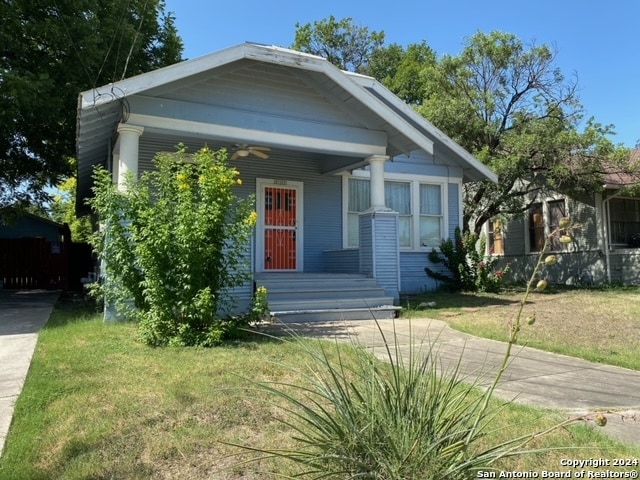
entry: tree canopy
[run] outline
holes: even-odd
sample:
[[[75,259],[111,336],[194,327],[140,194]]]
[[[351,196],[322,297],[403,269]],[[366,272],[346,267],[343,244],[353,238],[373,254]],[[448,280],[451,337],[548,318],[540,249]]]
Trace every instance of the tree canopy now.
[[[527,210],[533,194],[546,189],[571,193],[591,193],[601,188],[604,174],[612,169],[619,171],[628,171],[629,150],[615,145],[609,138],[614,126],[601,124],[592,118],[585,120],[585,110],[580,102],[576,77],[567,78],[556,65],[556,51],[547,45],[526,44],[513,34],[495,31],[488,33],[478,32],[465,40],[460,54],[439,56],[424,42],[409,45],[405,48],[397,44],[385,46],[379,40],[384,38],[384,32],[377,32],[377,41],[362,35],[359,52],[369,52],[369,57],[360,63],[359,72],[373,76],[499,175],[499,183],[481,182],[465,184],[464,229],[479,233],[484,223],[495,216],[513,216]],[[315,42],[313,51],[343,68],[344,63],[336,60],[346,56],[334,50],[340,46],[350,44],[338,40],[350,34],[325,28],[327,23],[348,29],[351,24],[350,18],[339,22],[331,17],[329,21],[315,22],[316,31],[307,23],[300,38],[313,38]],[[323,48],[322,40],[332,48]]]
[[[372,55],[383,45],[385,36],[384,32],[369,32],[368,28],[354,25],[351,18],[345,18],[337,21],[332,14],[328,19],[302,25],[297,22],[294,42],[291,48],[304,52],[324,57],[341,69],[361,73],[366,67]]]
[[[182,42],[176,31],[173,14],[165,13],[164,0],[5,0],[0,3],[2,26],[0,30],[0,211],[10,205],[19,206],[41,202],[47,198],[44,188],[57,183],[71,174],[69,157],[74,156],[77,102],[78,92],[176,62],[181,59]]]
[[[613,131],[612,126],[601,125],[592,118],[583,123],[584,109],[579,100],[576,78],[567,79],[555,64],[555,51],[546,45],[525,44],[512,33],[492,32],[488,34],[477,33],[466,40],[462,52],[457,56],[445,55],[424,75],[426,96],[417,110],[498,174],[500,183],[480,182],[465,185],[465,226],[478,233],[486,221],[498,215],[512,216],[525,211],[536,192],[548,190],[577,194],[591,193],[600,189],[604,172],[624,157],[627,149],[617,149],[608,137]]]

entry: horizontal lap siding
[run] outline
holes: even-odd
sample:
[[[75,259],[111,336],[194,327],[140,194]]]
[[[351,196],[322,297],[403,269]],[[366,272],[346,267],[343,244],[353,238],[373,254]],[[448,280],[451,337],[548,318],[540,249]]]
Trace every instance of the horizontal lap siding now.
[[[221,73],[211,78],[208,73],[197,79],[189,85],[163,93],[165,98],[197,104],[206,104],[231,110],[242,110],[270,116],[279,116],[321,123],[347,125],[347,120],[342,109],[336,106],[335,102],[318,92],[315,85],[311,85],[313,74],[300,75],[296,70],[283,66],[246,62],[246,68],[236,69]],[[359,126],[355,120],[350,125]]]
[[[571,233],[575,240],[571,247],[578,251],[556,252],[549,252],[557,255],[558,263],[550,268],[546,268],[544,272],[545,277],[552,283],[558,284],[571,283],[574,276],[586,273],[597,283],[606,281],[606,260],[599,254],[597,238],[597,224],[596,211],[593,200],[585,199],[579,200],[567,199],[567,213],[575,224],[581,225]],[[505,255],[501,259],[500,265],[505,266],[508,262],[511,266],[511,272],[508,277],[508,281],[528,281],[538,259],[538,252],[527,252],[528,222],[522,217],[508,221],[505,229],[504,236]]]
[[[576,240],[577,244],[580,249],[595,249],[598,247],[597,232],[597,222],[596,209],[593,204],[593,200],[580,201],[576,200],[568,199],[568,213],[575,224],[579,224],[580,228],[576,229],[572,234]]]
[[[380,284],[384,286],[388,296],[393,292],[394,297],[401,286],[398,283],[398,222],[397,215],[381,214],[377,214],[374,220],[375,224],[375,262],[376,278]]]
[[[640,251],[625,250],[624,252],[614,252],[610,255],[611,275],[611,281],[614,283],[635,284],[634,285],[640,284]]]
[[[434,291],[437,287],[437,282],[426,274],[425,269],[428,266],[435,270],[441,271],[441,266],[435,266],[429,261],[427,252],[400,252],[401,283],[400,293],[404,294],[415,294],[427,291]],[[443,269],[442,273],[447,273]]]
[[[426,274],[425,266],[444,274],[448,274],[448,271],[441,265],[435,265],[428,259],[429,251],[411,252],[404,252],[400,251],[400,258],[401,280],[401,294],[414,294],[436,290],[439,286],[437,282]],[[444,234],[453,239],[455,235],[455,231],[460,225],[460,186],[456,183],[448,183],[445,195],[447,195],[447,216],[448,222],[444,227],[445,229]]]
[[[252,268],[251,268],[253,257],[254,242],[252,238],[250,246],[244,250],[244,273],[249,273],[249,280],[240,286],[230,289],[228,293],[233,299],[234,303],[231,307],[230,311],[220,313],[231,314],[239,314],[247,311],[250,306],[253,294],[253,283],[251,274]]]
[[[359,263],[359,272],[372,277],[374,276],[374,270],[372,250],[373,250],[372,237],[372,223],[369,221],[364,221],[361,217],[359,225],[360,251],[361,253]]]
[[[331,250],[325,252],[325,256],[324,271],[331,273],[359,273],[359,249],[345,249],[341,250]]]
[[[428,277],[424,269],[428,266],[437,271],[448,273],[441,265],[433,265],[428,259],[428,251],[411,252],[407,251],[400,251],[400,293],[405,294],[413,294],[435,290],[438,286],[436,281]],[[443,178],[455,181],[461,180],[462,174],[460,169],[437,164],[433,162],[433,157],[424,152],[412,152],[411,157],[399,156],[385,164],[385,171],[391,173],[397,173],[423,175],[438,177],[438,182]],[[455,230],[461,224],[460,211],[460,184],[449,182],[445,184],[446,192],[447,208],[446,212],[447,222],[444,226],[443,234],[453,239]]]
[[[525,221],[521,218],[508,221],[504,229],[503,241],[504,243],[504,252],[506,256],[525,255],[525,239],[528,232],[525,228]]]
[[[606,260],[594,250],[571,252],[564,253],[560,252],[554,252],[557,258],[557,263],[550,267],[545,267],[539,275],[547,280],[552,284],[571,284],[575,276],[592,279],[594,283],[601,283],[606,281]],[[508,262],[512,270],[506,278],[507,282],[528,282],[539,258],[538,254],[533,253],[528,255],[508,256],[501,257],[498,267],[503,268]]]
[[[435,265],[428,259],[429,251],[421,251],[419,252],[401,252],[400,257],[401,279],[401,294],[415,294],[427,291],[435,291],[438,287],[438,283],[426,274],[425,266],[444,274],[450,273],[441,265]],[[459,184],[453,183],[448,183],[446,192],[448,205],[447,215],[448,221],[444,233],[454,240],[455,231],[460,225],[460,189]]]
[[[304,210],[305,246],[304,268],[305,272],[325,272],[325,250],[339,249],[342,245],[342,178],[337,176],[324,176],[318,175],[313,177],[303,177],[305,200]]]
[[[449,238],[454,239],[455,237],[455,229],[461,226],[460,211],[460,193],[458,184],[448,183],[448,232]]]

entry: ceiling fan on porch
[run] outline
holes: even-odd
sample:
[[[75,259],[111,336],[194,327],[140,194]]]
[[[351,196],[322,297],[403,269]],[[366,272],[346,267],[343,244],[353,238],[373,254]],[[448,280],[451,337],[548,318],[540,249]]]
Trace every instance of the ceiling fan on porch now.
[[[259,146],[253,146],[246,144],[235,144],[233,150],[234,152],[231,157],[231,160],[252,155],[264,159],[270,158],[266,152],[270,151],[271,149],[267,147]]]

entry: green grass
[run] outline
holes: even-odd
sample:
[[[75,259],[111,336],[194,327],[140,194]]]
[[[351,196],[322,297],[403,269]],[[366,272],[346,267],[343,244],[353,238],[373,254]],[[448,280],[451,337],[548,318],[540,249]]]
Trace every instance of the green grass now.
[[[548,351],[577,357],[593,361],[640,370],[640,306],[640,288],[636,287],[593,289],[578,289],[551,287],[549,291],[542,293],[532,292],[524,311],[525,318],[534,315],[536,320],[533,326],[524,325],[519,336],[519,343]],[[403,301],[403,316],[408,318],[427,317],[445,321],[455,329],[478,336],[503,341],[508,340],[509,322],[514,321],[523,293],[523,289],[512,289],[499,294],[474,294],[437,292],[420,295]],[[435,307],[418,308],[419,303],[435,302]]]
[[[227,445],[233,443],[268,449],[293,447],[293,430],[280,420],[287,415],[277,404],[279,400],[252,386],[251,381],[273,381],[302,386],[306,380],[296,369],[304,368],[310,360],[297,341],[285,342],[255,336],[214,349],[188,348],[149,348],[135,341],[136,327],[130,324],[103,324],[99,316],[76,304],[60,304],[40,336],[23,392],[17,402],[14,419],[0,464],[0,479],[170,479],[198,478],[221,479],[263,479],[276,477],[263,472],[297,473],[296,467],[276,458],[243,464],[252,454]],[[536,440],[534,446],[560,446],[560,450],[508,460],[501,468],[536,469],[557,467],[561,457],[579,458],[600,457],[607,458],[640,457],[640,448],[620,444],[591,428],[580,426],[560,430],[542,440]],[[557,413],[510,404],[490,426],[491,434],[484,441],[491,445],[519,435],[546,428],[561,418]],[[353,359],[345,349],[342,359],[347,362]]]

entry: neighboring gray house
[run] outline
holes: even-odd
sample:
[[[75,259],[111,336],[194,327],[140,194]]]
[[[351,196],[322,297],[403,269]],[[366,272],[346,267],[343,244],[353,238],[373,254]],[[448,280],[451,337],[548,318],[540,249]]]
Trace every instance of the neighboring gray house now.
[[[638,184],[638,179],[627,175],[611,174],[606,176],[603,191],[588,198],[571,198],[560,194],[538,197],[523,218],[509,222],[501,228],[498,221],[486,226],[489,252],[504,257],[502,264],[512,263],[512,280],[525,280],[529,278],[544,242],[545,237],[556,228],[561,217],[568,216],[583,227],[574,233],[575,241],[564,246],[557,239],[553,241],[550,250],[558,256],[560,262],[555,266],[545,270],[545,276],[553,283],[611,283],[640,284],[640,198],[626,194],[624,188]],[[631,156],[631,162],[640,162],[640,149],[634,149]]]
[[[414,293],[435,288],[435,283],[425,274],[428,252],[462,225],[462,182],[497,179],[495,174],[372,78],[342,71],[323,58],[278,47],[246,43],[79,94],[77,152],[79,167],[78,194],[81,199],[90,195],[92,167],[99,164],[109,167],[117,184],[127,170],[139,173],[152,168],[155,152],[171,150],[181,141],[194,150],[206,145],[214,149],[227,148],[242,178],[241,194],[255,194],[258,222],[249,254],[254,282],[235,292],[241,305],[248,306],[255,283],[267,285],[272,311],[332,310],[340,318],[361,316],[362,310],[397,303],[400,293]]]

